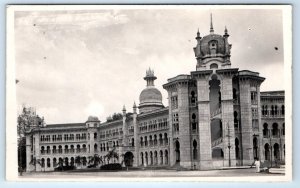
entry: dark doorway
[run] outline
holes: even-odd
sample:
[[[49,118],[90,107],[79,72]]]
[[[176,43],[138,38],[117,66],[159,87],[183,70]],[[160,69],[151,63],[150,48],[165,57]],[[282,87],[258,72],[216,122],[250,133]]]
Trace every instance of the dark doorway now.
[[[134,157],[132,152],[126,152],[124,156],[124,160],[125,166],[130,167],[134,166],[133,165],[133,157]]]

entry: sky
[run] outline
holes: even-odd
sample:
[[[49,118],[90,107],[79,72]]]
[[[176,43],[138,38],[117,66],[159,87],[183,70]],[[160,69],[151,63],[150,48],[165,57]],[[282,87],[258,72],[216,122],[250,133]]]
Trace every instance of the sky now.
[[[37,115],[44,116],[46,124],[85,122],[90,115],[97,116],[103,122],[111,114],[120,112],[125,104],[127,111],[131,112],[134,101],[138,106],[140,92],[146,87],[146,83],[143,79],[149,66],[153,69],[156,76],[155,86],[161,91],[163,98],[163,104],[167,106],[167,92],[161,86],[166,83],[168,78],[174,77],[179,74],[187,74],[197,69],[193,49],[196,45],[195,37],[198,28],[202,37],[209,34],[210,22],[210,13],[212,13],[215,33],[223,35],[225,26],[227,27],[229,35],[229,41],[232,45],[231,54],[231,67],[258,72],[266,79],[261,87],[261,91],[278,90],[284,90],[283,59],[283,37],[282,14],[281,10],[269,9],[246,9],[184,8],[160,8],[150,9],[146,7],[140,7],[143,9],[119,9],[79,10],[49,11],[16,11],[14,29],[16,77],[19,81],[17,85],[17,104],[19,110],[24,105],[36,108]]]

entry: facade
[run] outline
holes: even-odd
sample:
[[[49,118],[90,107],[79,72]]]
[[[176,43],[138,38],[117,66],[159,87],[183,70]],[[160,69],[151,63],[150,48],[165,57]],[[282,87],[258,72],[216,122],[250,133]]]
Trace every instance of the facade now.
[[[226,27],[223,35],[215,34],[211,21],[210,34],[202,37],[198,30],[196,38],[197,44],[194,51],[197,62],[196,69],[188,75],[179,75],[169,79],[162,87],[168,92],[168,106],[163,106],[161,93],[154,85],[155,75],[152,69],[147,70],[144,78],[148,86],[140,93],[139,105],[133,104],[132,113],[127,113],[124,105],[122,112],[122,118],[114,121],[101,123],[96,117],[89,117],[85,123],[69,124],[36,125],[27,130],[26,139],[27,171],[53,171],[60,161],[65,166],[74,166],[77,155],[82,158],[81,168],[87,167],[89,157],[96,154],[103,157],[111,150],[117,151],[120,157],[118,162],[124,161],[128,166],[143,167],[147,166],[171,168],[180,168],[204,170],[233,166],[251,165],[256,158],[263,162],[285,162],[285,153],[284,100],[284,91],[260,92],[260,86],[265,79],[256,72],[245,70],[240,70],[231,66],[231,45],[228,41],[229,35]],[[41,161],[39,165],[32,165],[33,159]]]

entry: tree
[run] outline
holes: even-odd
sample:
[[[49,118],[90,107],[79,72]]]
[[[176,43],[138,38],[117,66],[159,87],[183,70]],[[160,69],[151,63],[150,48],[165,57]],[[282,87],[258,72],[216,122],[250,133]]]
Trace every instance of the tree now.
[[[75,159],[75,163],[77,167],[82,164],[82,157],[80,156],[76,156]]]
[[[23,107],[21,114],[18,116],[17,121],[17,133],[18,155],[18,168],[20,172],[21,173],[25,168],[26,170],[26,139],[25,137],[26,131],[30,130],[31,127],[38,126],[44,126],[44,120],[43,116],[41,119],[38,115],[37,116],[34,109],[30,107],[29,108]]]
[[[116,159],[117,159],[118,161],[119,157],[118,153],[115,152],[115,147],[113,150],[109,151],[107,155],[104,157],[107,158],[109,164],[110,159],[113,159],[111,158]]]
[[[98,156],[100,155],[96,154],[93,156],[89,156],[89,162],[88,160],[89,165],[93,165],[96,166],[101,163],[103,163],[102,159],[103,158]]]
[[[40,159],[36,159],[35,157],[33,158],[32,159],[29,164],[34,165],[35,169],[36,172],[36,165],[39,164],[42,168],[42,163]]]

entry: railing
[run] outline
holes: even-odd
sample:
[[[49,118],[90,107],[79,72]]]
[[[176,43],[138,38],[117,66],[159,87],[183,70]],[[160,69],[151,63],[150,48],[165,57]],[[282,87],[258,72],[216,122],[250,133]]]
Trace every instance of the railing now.
[[[218,108],[217,110],[211,113],[211,118],[212,118],[222,113],[222,112],[221,108]]]
[[[221,137],[217,139],[211,142],[213,143],[211,144],[212,146],[212,148],[218,145],[223,142],[223,137]]]

